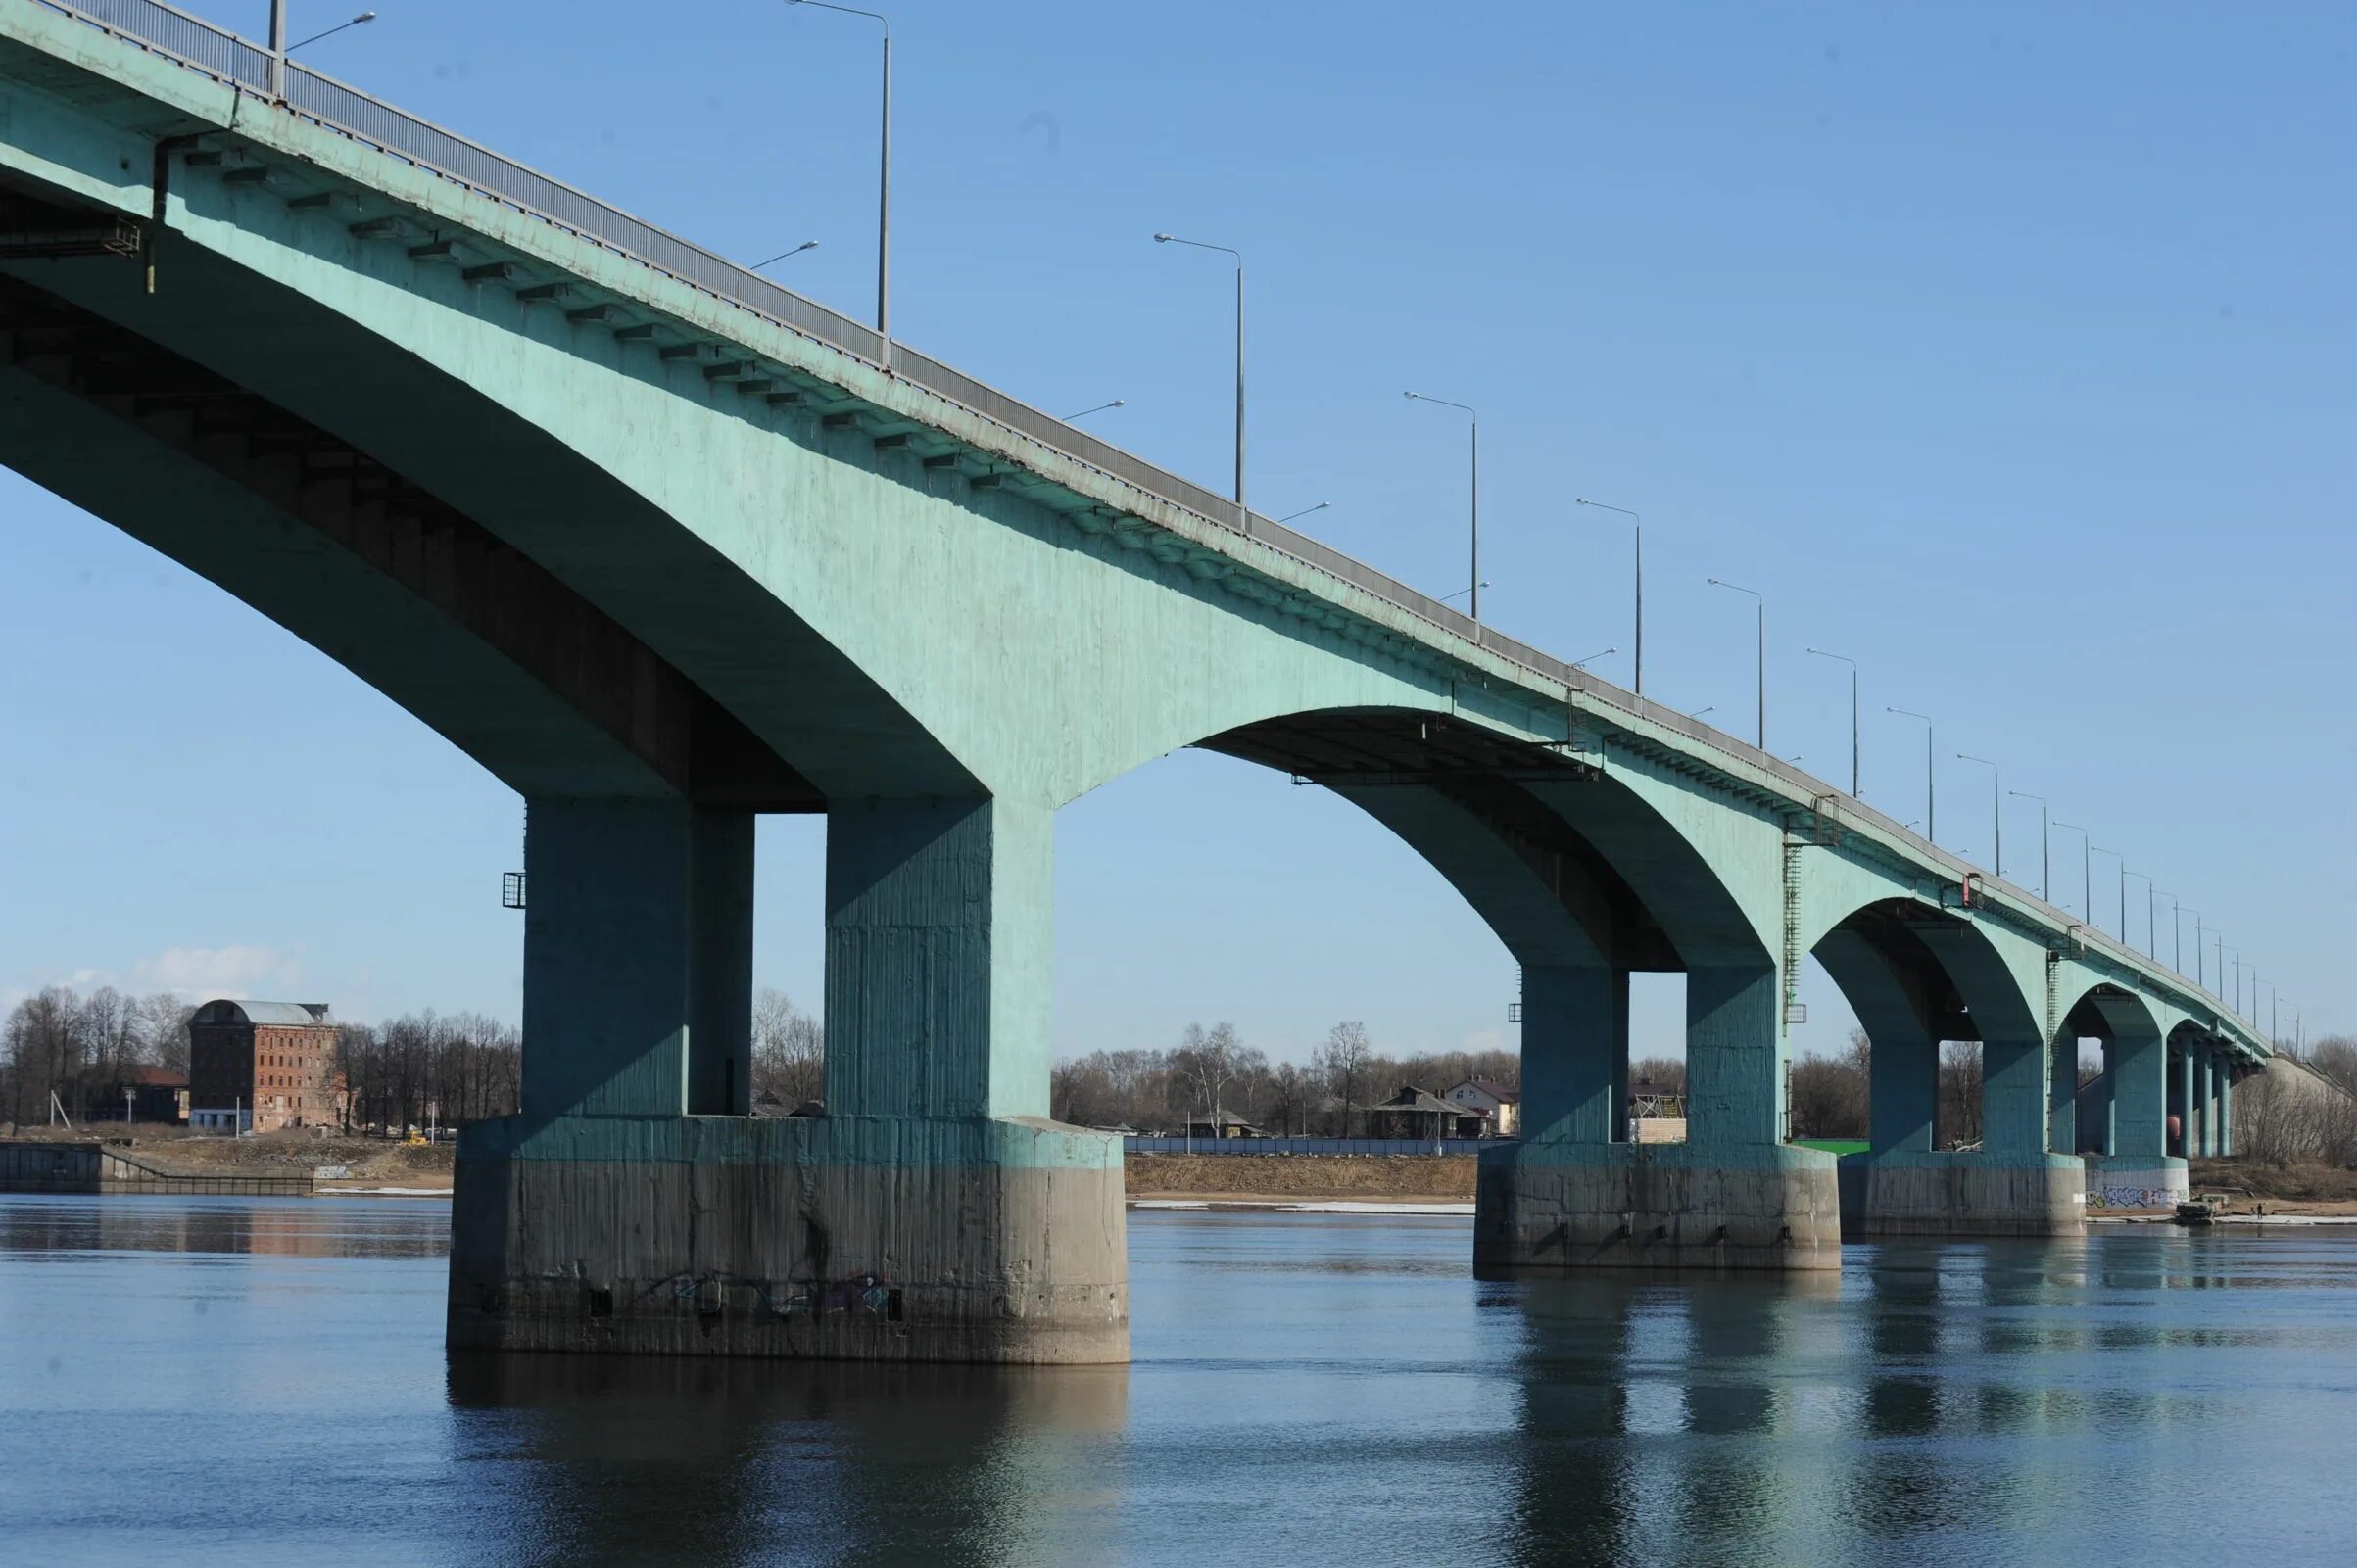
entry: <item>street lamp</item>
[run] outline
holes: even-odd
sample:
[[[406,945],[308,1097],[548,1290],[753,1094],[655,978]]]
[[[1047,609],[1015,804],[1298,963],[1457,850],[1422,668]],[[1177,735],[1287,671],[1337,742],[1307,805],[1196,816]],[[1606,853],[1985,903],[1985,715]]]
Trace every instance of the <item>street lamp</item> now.
[[[2123,899],[2126,879],[2131,877],[2146,881],[2148,897],[2147,941],[2148,956],[2155,956],[2149,951],[2153,946],[2153,933],[2156,921],[2157,899],[2153,896],[2155,883],[2147,874],[2130,872],[2122,862]],[[2123,933],[2124,944],[2128,940]]]
[[[1475,584],[1467,589],[1462,589],[1440,597],[1437,602],[1447,603],[1454,599],[1467,596],[1468,594],[1477,594],[1478,589],[1492,586],[1484,582]]]
[[[2093,924],[2092,905],[2092,836],[2087,829],[2055,819],[2051,826],[2079,832],[2083,840],[2083,883],[2082,916],[2090,925]]]
[[[760,262],[754,263],[750,270],[757,271],[796,255],[818,247],[821,242],[812,239]]]
[[[2050,823],[2047,800],[2043,796],[2011,789],[2007,795],[2018,798],[2028,798],[2038,801],[2042,809],[2042,879],[2040,893],[2041,899],[2051,900],[2050,881]]]
[[[1699,718],[1715,711],[1715,705],[1711,704],[1692,711],[1687,716]]]
[[[2163,897],[2169,898],[2172,904],[2173,918],[2173,934],[2177,926],[2176,913],[2178,904],[2176,895],[2159,891],[2157,887],[2147,883],[2154,913],[2152,920],[2156,921],[2157,899]],[[2157,963],[2157,936],[2152,924],[2148,922],[2148,953]]]
[[[371,23],[377,19],[375,11],[363,11],[345,22],[285,47],[284,54],[291,56],[295,52],[351,27]]]
[[[1570,661],[1570,668],[1579,669],[1596,660],[1618,652],[1616,645],[1576,660]]]
[[[801,5],[878,21],[883,30],[882,59],[877,329],[882,362],[890,367],[891,342],[889,322],[891,104],[891,38],[889,19],[882,14],[822,0],[784,0],[788,5]]]
[[[1926,780],[1927,805],[1925,821],[1926,828],[1925,838],[1936,845],[1936,771],[1934,765],[1934,742],[1935,725],[1931,716],[1913,711],[1886,706],[1886,712],[1900,716],[1917,718],[1926,724]]]
[[[1239,251],[1227,246],[1188,239],[1165,232],[1157,232],[1152,237],[1156,244],[1176,244],[1223,253],[1234,258],[1235,271],[1236,396],[1235,401],[1234,471],[1234,498],[1241,511],[1245,504],[1245,298],[1244,260]]]
[[[1121,407],[1126,405],[1126,400],[1117,398],[1064,417],[1064,422],[1071,423],[1098,412]]]
[[[2124,946],[2127,940],[2125,923],[2125,886],[2128,874],[2123,855],[2117,851],[2090,844],[2088,854],[2100,853],[2112,856],[2119,861],[2120,871],[2119,937]]]
[[[1851,667],[1852,722],[1852,798],[1863,800],[1859,781],[1859,739],[1858,668],[1855,660],[1844,655],[1812,647],[1804,650],[1809,654],[1843,662]]]
[[[1997,765],[1989,759],[1958,752],[1956,758],[1992,768],[1993,833],[1994,837],[1993,873],[2002,879],[2001,849],[2002,838],[2001,824],[2001,776]]]
[[[2201,934],[2199,922],[2200,911],[2190,910],[2179,903],[2173,905],[2173,924],[2174,967],[2182,977],[2182,928],[2185,916],[2191,913],[2196,919],[2196,950],[2197,968],[2196,984],[2200,984],[2199,971],[2201,967],[2200,954]]]
[[[1474,620],[1479,621],[1478,588],[1486,585],[1479,581],[1478,413],[1469,405],[1407,390],[1403,396],[1410,401],[1422,401],[1466,411],[1469,417],[1470,458],[1470,499],[1469,516],[1470,565],[1469,580],[1475,584],[1467,613]]]
[[[1757,706],[1756,745],[1764,752],[1764,716],[1765,700],[1764,670],[1764,597],[1757,592],[1711,576],[1707,583],[1753,596],[1756,601]]]
[[[1576,499],[1576,504],[1595,507],[1628,516],[1632,521],[1634,533],[1634,572],[1635,594],[1634,616],[1634,692],[1642,696],[1643,653],[1643,626],[1642,518],[1640,514],[1634,510],[1585,499]]]
[[[1331,503],[1327,500],[1323,500],[1311,506],[1276,520],[1281,525],[1322,510],[1327,509]]]

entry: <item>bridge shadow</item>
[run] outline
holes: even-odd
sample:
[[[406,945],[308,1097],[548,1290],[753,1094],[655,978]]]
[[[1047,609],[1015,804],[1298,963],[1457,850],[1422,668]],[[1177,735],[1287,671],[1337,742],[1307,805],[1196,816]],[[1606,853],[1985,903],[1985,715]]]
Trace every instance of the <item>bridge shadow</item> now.
[[[496,1560],[574,1564],[770,1561],[918,1562],[1109,1560],[1119,1485],[1112,1442],[1127,1421],[1128,1368],[1011,1368],[459,1353],[447,1363],[454,1458],[474,1475],[466,1499]]]

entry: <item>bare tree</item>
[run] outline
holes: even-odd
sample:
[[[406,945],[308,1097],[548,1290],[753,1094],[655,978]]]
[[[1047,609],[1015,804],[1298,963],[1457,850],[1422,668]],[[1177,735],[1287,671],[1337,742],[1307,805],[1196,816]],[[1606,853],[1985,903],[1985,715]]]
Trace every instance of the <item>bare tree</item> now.
[[[1372,1052],[1364,1022],[1348,1021],[1334,1024],[1314,1059],[1314,1067],[1323,1079],[1329,1093],[1338,1097],[1341,1107],[1340,1135],[1350,1136],[1352,1128],[1352,1115],[1357,1099],[1367,1084]]]
[[[824,1029],[814,1018],[798,1009],[783,991],[765,986],[754,995],[752,1015],[752,1083],[755,1096],[769,1095],[791,1111],[822,1096],[824,1091]]]

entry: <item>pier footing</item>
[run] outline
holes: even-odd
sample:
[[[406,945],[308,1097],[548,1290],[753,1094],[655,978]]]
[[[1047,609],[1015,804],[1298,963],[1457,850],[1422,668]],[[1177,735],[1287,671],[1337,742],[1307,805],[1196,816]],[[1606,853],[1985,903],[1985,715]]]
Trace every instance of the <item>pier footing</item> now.
[[[1836,1157],[1821,1151],[1782,1145],[1610,1144],[1541,1140],[1481,1151],[1477,1185],[1474,1259],[1477,1271],[1534,1268],[1657,1267],[1832,1269],[1840,1267]]]
[[[1973,1152],[1895,1150],[1842,1157],[1841,1167],[1842,1231],[1847,1238],[1916,1236],[2050,1236],[2083,1234],[2089,1179],[2081,1159],[2044,1153],[2011,1156]]]
[[[1130,1358],[1122,1157],[1119,1139],[1044,1121],[912,1117],[516,1117],[466,1127],[457,1152],[447,1329],[451,1349],[1021,1363],[1108,1363]]]
[[[2087,1209],[2167,1209],[2191,1197],[2188,1164],[2182,1158],[2146,1155],[2085,1156]]]

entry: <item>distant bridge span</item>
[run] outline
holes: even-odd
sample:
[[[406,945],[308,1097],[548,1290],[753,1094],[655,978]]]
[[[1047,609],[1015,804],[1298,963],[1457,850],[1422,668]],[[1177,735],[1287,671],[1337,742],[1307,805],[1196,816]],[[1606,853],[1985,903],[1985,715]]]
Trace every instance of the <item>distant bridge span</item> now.
[[[2086,1186],[2184,1189],[2165,1121],[2181,1109],[2196,1151],[2219,1147],[2232,1083],[2268,1061],[2264,1036],[2199,987],[1778,759],[1495,633],[1422,594],[593,199],[290,63],[276,98],[267,51],[145,0],[0,0],[0,461],[207,576],[357,672],[522,793],[529,804],[523,1114],[467,1129],[460,1148],[449,1318],[453,1345],[1019,1360],[1118,1360],[1129,1354],[1119,1140],[1048,1121],[1052,815],[1061,805],[1178,746],[1204,745],[1315,780],[1386,824],[1467,896],[1524,967],[1525,1139],[1483,1154],[1474,1259],[1482,1265],[1834,1267],[1844,1208],[1855,1233],[2045,1234],[2078,1228]],[[753,816],[761,811],[827,812],[827,1117],[748,1117]],[[1796,972],[1814,954],[1842,987],[1873,1040],[1873,1150],[1847,1163],[1786,1141],[1787,1029]],[[1629,974],[1687,975],[1691,1142],[1639,1148],[1624,1141]],[[1986,1143],[1971,1154],[1931,1148],[1936,1047],[1947,1038],[1983,1043]],[[2106,1152],[2082,1163],[2074,1109],[2079,1036],[2107,1042]]]

